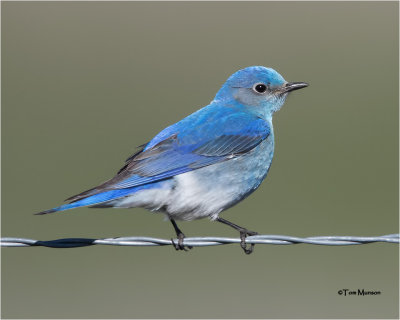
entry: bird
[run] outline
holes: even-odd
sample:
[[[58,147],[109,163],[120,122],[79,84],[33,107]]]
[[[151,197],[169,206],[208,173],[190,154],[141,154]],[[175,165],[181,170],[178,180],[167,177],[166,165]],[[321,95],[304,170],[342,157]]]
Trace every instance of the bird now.
[[[288,82],[274,69],[261,66],[251,66],[237,71],[229,77],[209,104],[158,133],[153,139],[139,147],[137,151],[126,160],[124,165],[114,177],[97,186],[66,199],[68,203],[35,214],[42,215],[80,207],[101,208],[130,208],[139,207],[162,213],[170,220],[177,236],[177,241],[171,240],[176,250],[192,249],[184,246],[185,235],[176,224],[178,220],[190,221],[205,218],[228,225],[239,232],[241,241],[240,246],[247,255],[253,252],[254,244],[247,245],[246,237],[258,234],[220,217],[221,212],[227,210],[247,197],[258,188],[267,175],[274,155],[274,134],[272,120],[273,114],[281,108],[290,92],[307,87],[306,82]]]

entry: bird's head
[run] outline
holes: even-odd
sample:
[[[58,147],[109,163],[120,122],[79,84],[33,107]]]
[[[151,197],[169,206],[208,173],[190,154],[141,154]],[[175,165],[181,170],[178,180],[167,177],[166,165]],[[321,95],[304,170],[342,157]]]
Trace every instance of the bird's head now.
[[[231,75],[216,95],[215,100],[220,101],[233,101],[246,107],[253,107],[254,110],[263,109],[258,112],[265,114],[271,114],[281,108],[289,92],[309,86],[303,82],[287,82],[279,73],[272,69],[261,66],[252,66],[238,71]]]

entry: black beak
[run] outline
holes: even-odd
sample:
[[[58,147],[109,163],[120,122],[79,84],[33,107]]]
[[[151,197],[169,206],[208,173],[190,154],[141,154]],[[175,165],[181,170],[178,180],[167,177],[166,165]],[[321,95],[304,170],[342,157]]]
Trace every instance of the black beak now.
[[[286,83],[283,87],[282,90],[284,93],[289,92],[303,88],[307,87],[308,85],[307,83],[303,82],[288,82],[290,83]]]

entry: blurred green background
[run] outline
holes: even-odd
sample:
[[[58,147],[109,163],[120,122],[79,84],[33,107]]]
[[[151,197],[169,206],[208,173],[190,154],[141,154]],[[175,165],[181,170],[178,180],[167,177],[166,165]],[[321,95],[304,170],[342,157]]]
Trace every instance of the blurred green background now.
[[[292,94],[281,111],[274,118],[276,141],[275,158],[268,177],[257,192],[221,216],[260,233],[302,236],[327,235],[349,235],[370,236],[398,233],[398,2],[114,2],[2,2],[2,236],[24,237],[46,240],[68,237],[106,237],[140,235],[169,238],[175,235],[171,226],[160,214],[152,214],[142,209],[80,209],[59,214],[36,216],[31,214],[58,205],[67,197],[89,188],[111,177],[122,165],[125,158],[162,129],[207,104],[230,74],[248,65],[263,65],[274,68],[289,81],[307,81],[311,87]],[[246,256],[237,245],[197,248],[187,252],[176,252],[170,247],[91,247],[74,249],[8,248],[2,250],[2,318],[398,318],[398,246],[394,244],[371,244],[362,246],[334,247],[304,245],[286,246],[258,245],[252,255]],[[188,236],[238,236],[233,230],[220,224],[202,220],[179,225]],[[336,293],[342,288],[380,290],[381,296],[343,297]]]

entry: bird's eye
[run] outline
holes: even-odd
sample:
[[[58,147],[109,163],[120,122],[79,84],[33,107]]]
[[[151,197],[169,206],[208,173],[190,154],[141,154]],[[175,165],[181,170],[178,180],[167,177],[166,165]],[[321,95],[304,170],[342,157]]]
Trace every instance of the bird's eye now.
[[[263,83],[258,83],[253,86],[253,90],[256,92],[261,94],[266,92],[267,88],[267,86]]]

